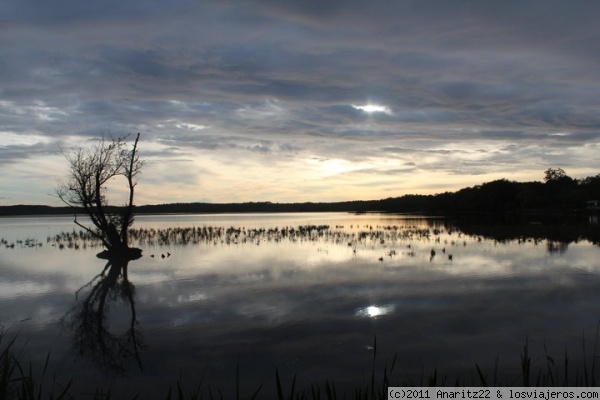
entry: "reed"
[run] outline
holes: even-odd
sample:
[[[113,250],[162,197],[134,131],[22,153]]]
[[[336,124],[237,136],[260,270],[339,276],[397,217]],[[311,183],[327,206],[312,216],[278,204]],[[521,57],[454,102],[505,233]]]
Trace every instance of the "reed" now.
[[[491,376],[475,362],[474,367],[474,378],[456,377],[440,374],[436,367],[430,375],[425,374],[425,368],[418,379],[403,377],[401,372],[397,370],[397,354],[381,369],[378,365],[378,356],[377,337],[373,339],[373,355],[369,371],[363,384],[350,389],[337,386],[334,381],[326,378],[321,382],[311,382],[307,385],[300,386],[299,377],[296,373],[290,381],[285,383],[276,367],[271,389],[278,400],[335,400],[340,399],[373,400],[387,399],[387,388],[391,386],[454,386],[556,386],[560,387],[573,386],[595,386],[597,382],[596,361],[600,324],[599,320],[592,350],[589,355],[584,336],[582,343],[583,356],[581,365],[573,370],[568,353],[564,353],[562,374],[559,364],[554,357],[549,355],[545,346],[543,355],[533,358],[527,336],[520,357],[520,382],[504,381],[498,378],[498,357],[496,357]],[[69,380],[66,384],[62,384],[52,377],[50,386],[46,388],[45,384],[49,379],[50,362],[51,354],[47,354],[41,374],[34,374],[31,361],[25,368],[23,361],[26,353],[26,349],[16,350],[17,335],[8,341],[6,332],[0,327],[0,400],[56,400],[81,398],[72,392],[73,380]],[[212,386],[201,377],[191,390],[187,389],[181,376],[173,386],[166,388],[164,399],[171,400],[230,399],[253,399],[270,398],[262,384],[249,391],[242,390],[242,374],[238,357],[235,367],[235,381],[232,386],[234,393],[228,396],[221,388]],[[97,389],[85,398],[96,400],[129,399],[143,399],[140,395],[128,397],[115,393],[109,388]],[[591,359],[589,366],[587,359]]]
[[[209,245],[216,246],[245,245],[259,245],[263,243],[278,243],[282,242],[297,243],[320,243],[331,245],[347,246],[352,249],[354,255],[362,249],[380,248],[389,257],[399,254],[395,247],[406,247],[410,249],[409,256],[416,256],[413,245],[420,243],[444,246],[442,252],[446,253],[446,246],[458,246],[459,244],[448,236],[442,241],[442,234],[452,235],[453,231],[436,228],[419,228],[415,226],[378,225],[350,226],[350,230],[343,226],[315,225],[299,225],[267,228],[210,226],[202,226],[155,228],[130,228],[128,234],[131,244],[135,246],[164,247]],[[46,245],[61,250],[71,249],[72,250],[101,248],[104,244],[91,233],[83,230],[71,230],[46,237]],[[25,244],[20,247],[41,247],[42,243],[29,239],[25,241],[17,241]],[[16,244],[3,240],[0,244],[7,248],[13,249]],[[471,238],[472,242],[482,238]],[[465,246],[467,242],[463,240],[461,245]]]
[[[15,345],[17,336],[15,336],[5,344],[5,333],[4,329],[0,327],[0,399],[7,400],[39,400],[44,399],[57,400],[74,398],[68,393],[74,381],[70,380],[64,385],[59,383],[53,377],[51,389],[46,389],[44,385],[49,368],[50,356],[50,352],[47,354],[41,374],[37,377],[34,375],[31,361],[26,369],[22,364],[23,351],[15,351]]]

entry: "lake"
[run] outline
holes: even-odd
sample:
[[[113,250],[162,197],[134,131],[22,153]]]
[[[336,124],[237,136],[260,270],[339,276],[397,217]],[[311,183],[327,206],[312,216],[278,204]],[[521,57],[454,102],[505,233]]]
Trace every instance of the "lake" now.
[[[94,257],[102,248],[77,230],[70,216],[0,218],[0,322],[4,327],[6,341],[18,334],[16,348],[23,351],[23,362],[40,372],[50,351],[50,367],[58,382],[74,381],[71,392],[82,396],[104,387],[130,397],[140,392],[144,398],[165,398],[169,387],[180,381],[191,390],[200,384],[227,397],[235,395],[236,369],[242,393],[251,394],[262,385],[261,398],[270,398],[274,394],[276,368],[285,388],[290,386],[295,374],[298,388],[333,381],[339,393],[368,385],[374,367],[378,380],[395,359],[392,382],[421,384],[436,371],[438,377],[478,384],[476,364],[492,379],[495,370],[503,385],[522,385],[521,358],[526,342],[533,369],[547,369],[549,354],[562,377],[566,351],[573,376],[583,373],[584,360],[590,368],[600,313],[600,247],[594,239],[576,231],[598,232],[597,219],[588,219],[580,225],[546,225],[538,223],[503,226],[463,224],[443,218],[382,214],[296,213],[290,214],[174,215],[137,216],[132,230],[133,245],[143,249],[143,258],[128,263],[126,276],[112,274],[105,261]],[[561,239],[568,230],[570,239]]]

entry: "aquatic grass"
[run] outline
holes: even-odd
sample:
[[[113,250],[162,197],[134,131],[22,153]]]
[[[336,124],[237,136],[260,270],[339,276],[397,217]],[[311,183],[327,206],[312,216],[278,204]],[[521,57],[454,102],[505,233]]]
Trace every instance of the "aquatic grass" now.
[[[132,246],[162,248],[194,246],[258,246],[262,243],[317,243],[329,246],[348,246],[353,257],[365,250],[369,252],[376,249],[382,251],[378,259],[382,263],[386,257],[392,258],[403,255],[414,257],[422,245],[436,247],[451,262],[455,257],[449,248],[456,246],[467,246],[467,237],[459,233],[458,237],[462,240],[454,240],[457,233],[450,228],[419,227],[412,225],[350,225],[349,229],[342,225],[306,225],[275,227],[267,227],[203,226],[155,228],[129,228],[128,235]],[[47,247],[63,250],[74,250],[103,248],[103,242],[88,231],[74,229],[46,237]],[[150,254],[150,258],[167,258],[171,253],[159,250],[158,254]],[[469,240],[474,243],[482,239],[472,236]],[[409,249],[408,253],[400,252],[401,247]],[[427,254],[436,252],[429,247]]]
[[[202,373],[200,378],[194,389],[190,391],[186,391],[180,370],[180,376],[176,383],[176,387],[175,391],[171,385],[168,390],[166,397],[167,400],[198,400],[207,398],[211,400],[216,399],[224,399],[226,398],[220,388],[216,388],[215,394],[213,391],[213,387],[209,384],[206,389],[207,391],[205,398],[204,383],[204,373]],[[239,356],[237,357],[235,371],[235,399],[239,400],[246,397],[241,396],[241,387],[240,364]],[[248,399],[253,400],[258,398],[259,394],[263,386],[261,383]]]
[[[588,350],[584,336],[582,340],[583,357],[581,366],[574,373],[567,350],[564,351],[563,371],[561,376],[559,363],[549,354],[545,343],[543,347],[543,354],[537,357],[532,357],[530,342],[527,335],[520,356],[520,381],[504,380],[499,379],[499,356],[495,358],[491,377],[478,363],[474,364],[475,378],[457,377],[453,378],[440,372],[436,367],[427,375],[423,366],[420,377],[416,380],[401,375],[397,368],[398,354],[394,355],[390,362],[378,368],[380,353],[376,337],[373,338],[372,355],[369,369],[365,371],[364,383],[353,388],[339,387],[334,380],[327,378],[320,382],[311,382],[306,385],[300,386],[300,375],[294,374],[289,382],[284,382],[277,367],[274,371],[273,393],[278,400],[335,400],[339,399],[378,400],[387,398],[387,388],[391,386],[409,387],[414,386],[513,386],[518,384],[533,386],[596,386],[596,370],[597,347],[600,329],[600,321],[598,322],[592,354],[585,354]],[[22,360],[25,350],[15,351],[17,335],[7,342],[5,332],[0,329],[0,400],[56,400],[81,398],[71,392],[73,384],[72,379],[62,386],[54,377],[50,389],[44,386],[50,367],[51,353],[47,353],[40,377],[36,377],[30,361],[28,368],[23,368]],[[169,400],[232,399],[248,399],[253,400],[270,397],[261,384],[249,391],[242,390],[243,373],[238,356],[235,364],[233,385],[228,389],[234,392],[228,395],[221,387],[215,387],[205,381],[203,372],[191,390],[187,389],[182,376],[167,390],[164,398]],[[142,398],[139,394],[129,397],[114,393],[111,388],[97,389],[86,397],[96,400],[129,399],[133,400]],[[591,355],[591,364],[587,364]]]
[[[13,377],[17,369],[16,362],[11,350],[15,342],[16,336],[4,347],[0,353],[0,398],[5,399],[9,398],[12,392],[11,384],[13,381]],[[1,329],[0,332],[0,346],[2,344],[4,333]]]
[[[413,226],[377,226],[367,225],[346,230],[343,225],[333,228],[328,225],[300,225],[293,227],[274,227],[266,228],[207,226],[197,227],[131,228],[129,234],[131,242],[137,245],[162,246],[179,246],[196,245],[201,243],[212,244],[258,244],[262,241],[271,242],[278,242],[286,240],[292,242],[321,241],[354,247],[360,244],[366,245],[377,244],[383,245],[400,241],[430,241],[432,236],[436,238],[436,242],[440,243],[440,236],[444,233],[443,229],[418,228]],[[88,232],[74,230],[70,232],[62,232],[53,236],[47,237],[47,243],[54,247],[76,249],[81,248],[85,244],[95,247],[101,245],[98,239]],[[452,231],[448,230],[447,234],[451,235]]]
[[[15,353],[14,350],[17,334],[5,345],[2,343],[6,333],[2,327],[0,327],[0,399],[5,400],[36,400],[40,399],[57,400],[67,399],[72,397],[69,393],[73,380],[69,380],[66,385],[62,385],[53,378],[53,385],[50,391],[45,390],[44,384],[49,368],[51,353],[47,353],[40,378],[35,378],[31,360],[26,371],[20,361],[23,355],[23,352]]]
[[[529,349],[528,342],[528,338],[526,335],[524,348],[523,353],[520,358],[521,362],[521,368],[523,380],[523,387],[529,387],[530,385],[531,360],[528,349]]]

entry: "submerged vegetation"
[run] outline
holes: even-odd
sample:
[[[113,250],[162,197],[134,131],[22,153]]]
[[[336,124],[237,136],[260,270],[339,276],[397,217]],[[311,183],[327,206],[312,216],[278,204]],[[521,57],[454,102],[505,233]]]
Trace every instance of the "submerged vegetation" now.
[[[132,227],[128,229],[128,240],[132,245],[149,247],[211,245],[258,245],[262,243],[299,242],[316,242],[351,247],[354,251],[373,246],[388,248],[395,252],[394,246],[411,249],[411,243],[429,243],[438,247],[438,251],[457,245],[464,245],[468,242],[480,242],[485,239],[501,243],[515,242],[519,244],[530,242],[536,244],[546,242],[548,248],[557,248],[584,240],[600,246],[600,233],[595,222],[585,218],[553,220],[537,219],[521,223],[500,223],[494,220],[461,218],[457,219],[434,219],[434,225],[425,226],[421,224],[391,225],[307,225],[274,227],[212,226],[207,225],[199,226],[158,228]],[[45,243],[36,238],[24,238],[12,241],[0,237],[0,249],[29,248],[38,248],[46,245],[62,250],[66,249],[79,250],[102,248],[104,244],[96,235],[87,230],[71,230],[46,237]]]
[[[362,249],[372,249],[379,248],[385,251],[386,256],[404,255],[415,256],[416,244],[431,245],[431,258],[435,257],[436,251],[446,254],[452,260],[451,248],[457,246],[463,247],[470,243],[476,243],[486,239],[498,243],[537,244],[545,244],[549,252],[559,251],[566,248],[569,243],[587,240],[596,245],[600,244],[600,233],[594,224],[558,224],[551,225],[538,223],[517,225],[473,224],[466,221],[441,223],[437,226],[425,227],[413,225],[355,225],[349,226],[307,225],[264,228],[209,226],[175,227],[163,228],[129,228],[129,241],[136,246],[155,247],[212,245],[253,245],[258,246],[262,243],[296,243],[309,242],[348,247],[355,254]],[[82,250],[103,248],[103,243],[96,236],[85,230],[72,230],[46,237],[45,245],[61,250]],[[0,237],[0,249],[29,248],[35,249],[44,246],[43,242],[35,238],[28,238],[10,241]]]

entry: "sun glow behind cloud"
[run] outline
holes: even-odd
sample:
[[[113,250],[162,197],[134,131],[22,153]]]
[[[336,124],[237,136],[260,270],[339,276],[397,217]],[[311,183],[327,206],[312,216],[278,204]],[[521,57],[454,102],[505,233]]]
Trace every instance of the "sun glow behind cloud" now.
[[[333,177],[337,175],[346,173],[364,168],[363,163],[353,163],[346,160],[338,159],[325,159],[314,158],[307,160],[308,165],[314,167],[313,174],[318,175],[322,178]]]
[[[358,110],[365,112],[369,114],[378,113],[382,113],[386,114],[391,115],[391,109],[388,107],[383,105],[373,104],[367,104],[363,105],[352,105],[352,107]]]

